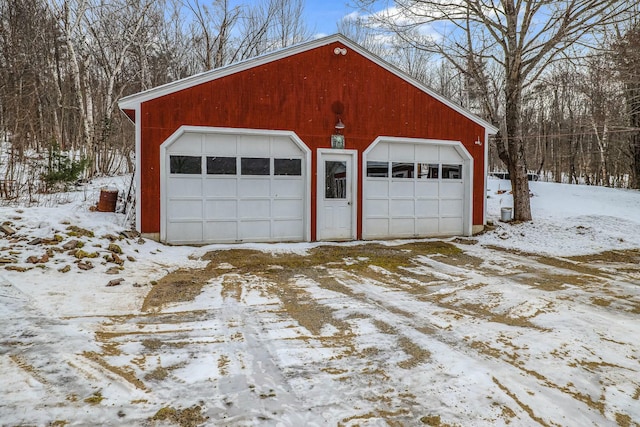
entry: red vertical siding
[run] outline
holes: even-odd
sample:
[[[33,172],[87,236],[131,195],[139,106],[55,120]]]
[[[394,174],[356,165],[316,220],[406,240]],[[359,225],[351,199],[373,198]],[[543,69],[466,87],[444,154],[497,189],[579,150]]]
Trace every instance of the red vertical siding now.
[[[342,120],[346,126],[344,131],[347,149],[357,149],[360,154],[379,136],[437,139],[461,141],[474,158],[473,224],[483,224],[484,172],[484,148],[474,143],[479,137],[483,142],[485,131],[483,127],[363,56],[349,49],[346,55],[334,55],[334,48],[341,43],[334,43],[243,71],[142,103],[140,123],[142,132],[141,153],[142,216],[141,220],[142,232],[158,232],[160,228],[159,146],[182,125],[288,130],[294,131],[312,150],[312,239],[315,239],[316,148],[330,148],[330,137],[337,119],[332,106],[339,102],[343,107]],[[362,177],[359,176],[358,219],[362,212]],[[357,234],[361,237],[361,223]]]

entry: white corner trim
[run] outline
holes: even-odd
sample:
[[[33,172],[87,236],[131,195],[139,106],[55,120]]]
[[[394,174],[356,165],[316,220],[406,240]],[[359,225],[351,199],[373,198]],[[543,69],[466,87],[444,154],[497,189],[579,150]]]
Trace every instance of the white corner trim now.
[[[134,170],[136,187],[135,192],[136,201],[135,212],[136,217],[135,222],[135,227],[138,232],[142,232],[142,204],[141,191],[142,187],[141,178],[142,165],[141,156],[141,149],[142,143],[141,141],[142,135],[140,119],[135,122],[135,172]],[[136,118],[140,118],[140,112],[141,108],[138,104],[135,109]]]
[[[487,131],[485,131],[484,142],[484,179],[483,196],[482,194],[483,202],[483,226],[487,226],[487,199],[488,181],[489,159],[489,137],[490,133]]]

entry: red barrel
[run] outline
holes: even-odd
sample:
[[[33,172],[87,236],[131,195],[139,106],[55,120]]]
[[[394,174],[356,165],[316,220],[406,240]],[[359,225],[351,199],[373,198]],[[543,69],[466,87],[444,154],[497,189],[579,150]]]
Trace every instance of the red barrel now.
[[[98,211],[103,212],[115,212],[118,196],[118,189],[103,188],[101,189],[99,201],[98,206]]]

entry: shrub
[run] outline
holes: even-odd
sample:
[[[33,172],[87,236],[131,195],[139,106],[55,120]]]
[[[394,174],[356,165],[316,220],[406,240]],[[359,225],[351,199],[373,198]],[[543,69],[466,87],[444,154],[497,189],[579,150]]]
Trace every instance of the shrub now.
[[[46,172],[41,175],[41,178],[45,183],[47,191],[55,190],[58,187],[67,188],[69,184],[76,182],[84,171],[88,164],[87,158],[81,158],[78,160],[72,160],[69,155],[62,152],[58,144],[55,142],[49,146],[48,153],[48,162]]]

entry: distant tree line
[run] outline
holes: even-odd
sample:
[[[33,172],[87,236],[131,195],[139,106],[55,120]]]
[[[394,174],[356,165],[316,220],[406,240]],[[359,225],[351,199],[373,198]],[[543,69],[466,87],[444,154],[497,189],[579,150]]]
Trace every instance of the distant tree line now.
[[[450,2],[419,0],[397,0],[387,14],[368,9],[379,2],[357,0],[361,15],[339,22],[339,31],[449,98],[501,128],[500,134],[490,141],[490,169],[505,169],[518,175],[534,172],[552,181],[640,188],[640,17],[635,2],[593,0],[502,2],[500,7],[477,0]],[[226,0],[0,0],[0,140],[6,140],[0,160],[0,181],[19,183],[12,191],[20,191],[19,185],[33,185],[42,176],[57,176],[51,156],[68,156],[71,162],[82,162],[85,177],[133,171],[134,131],[116,106],[120,97],[310,39],[314,33],[303,20],[304,0],[265,0],[232,5]],[[439,29],[438,37],[425,30],[425,23]],[[540,23],[536,12],[547,16],[549,23]],[[520,219],[528,219],[523,205]]]
[[[133,171],[134,131],[117,107],[117,101],[123,96],[309,39],[311,34],[302,20],[303,0],[265,0],[232,6],[227,0],[0,0],[0,141],[5,141],[0,158],[0,197],[14,195],[18,192],[44,190],[32,188],[35,183],[46,185],[49,180],[42,177],[58,176],[63,171],[49,170],[60,164],[60,154],[68,156],[73,164],[86,165],[85,177]]]

